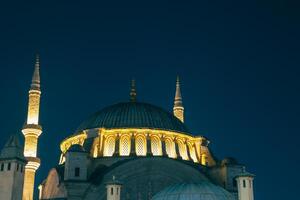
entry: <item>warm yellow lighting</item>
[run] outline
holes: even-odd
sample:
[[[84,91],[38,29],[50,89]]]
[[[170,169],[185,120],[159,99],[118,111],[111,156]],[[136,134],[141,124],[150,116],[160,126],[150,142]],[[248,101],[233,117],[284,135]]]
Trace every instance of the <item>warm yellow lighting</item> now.
[[[34,171],[34,172],[40,167],[40,163],[39,162],[29,161],[25,167],[25,170]]]
[[[207,165],[207,158],[206,154],[202,154],[201,159],[201,164],[203,165]]]
[[[146,156],[149,150],[152,156],[163,156],[163,151],[162,146],[168,157],[175,159],[180,156],[184,160],[188,160],[205,165],[207,165],[208,160],[214,161],[210,156],[207,147],[202,146],[203,141],[207,139],[201,136],[195,137],[187,134],[171,131],[152,129],[135,128],[113,129],[106,129],[102,128],[98,130],[98,137],[95,138],[91,149],[90,155],[95,158],[98,157],[111,157],[118,151],[117,155],[122,156],[129,156],[134,151],[133,155],[142,156]],[[64,140],[60,145],[63,156],[69,148],[74,144],[78,144],[83,145],[88,136],[87,132],[83,131]],[[176,150],[175,148],[176,144],[178,145],[179,155],[176,154]],[[61,164],[64,162],[62,158],[60,162]],[[135,146],[131,147],[133,141]],[[146,148],[149,143],[150,147]]]
[[[174,107],[173,113],[175,117],[176,116],[181,122],[184,122],[184,108],[182,107]]]
[[[37,90],[30,90],[29,94],[28,111],[27,120],[27,124],[33,124],[37,125],[39,122],[39,118],[40,100],[41,92]]]

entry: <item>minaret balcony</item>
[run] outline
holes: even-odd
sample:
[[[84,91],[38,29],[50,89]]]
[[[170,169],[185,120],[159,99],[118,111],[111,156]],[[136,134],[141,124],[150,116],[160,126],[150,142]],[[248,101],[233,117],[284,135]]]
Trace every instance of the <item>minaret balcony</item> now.
[[[23,130],[22,131],[25,137],[26,136],[34,136],[39,137],[41,135],[42,131],[42,127],[40,125],[34,124],[27,124],[23,126]]]

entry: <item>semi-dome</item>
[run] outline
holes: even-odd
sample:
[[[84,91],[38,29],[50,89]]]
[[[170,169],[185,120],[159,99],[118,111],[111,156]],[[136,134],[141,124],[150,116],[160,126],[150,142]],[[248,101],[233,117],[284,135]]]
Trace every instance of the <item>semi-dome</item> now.
[[[205,200],[235,200],[234,196],[224,189],[209,182],[205,181],[196,184],[192,183],[189,183],[191,184],[185,183],[177,184],[167,188],[155,195],[152,199],[153,200],[200,200],[198,199]]]
[[[77,132],[82,132],[80,131],[96,128],[105,128],[109,129],[114,128],[144,128],[175,131],[176,132],[189,133],[189,132],[185,125],[171,113],[159,107],[150,104],[137,102],[127,102],[123,103],[119,103],[105,108],[96,113],[91,116],[81,124],[77,130]]]

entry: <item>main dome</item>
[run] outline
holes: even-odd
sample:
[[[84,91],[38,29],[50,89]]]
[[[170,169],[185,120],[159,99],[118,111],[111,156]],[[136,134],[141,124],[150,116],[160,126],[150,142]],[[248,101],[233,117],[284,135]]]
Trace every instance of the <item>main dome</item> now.
[[[185,133],[189,133],[189,132],[185,125],[171,113],[161,108],[147,103],[135,102],[125,102],[123,103],[119,103],[105,108],[94,114],[87,119],[81,124],[77,130],[77,132],[90,129],[99,128],[105,128],[109,129],[116,128],[144,128],[160,130],[165,130],[178,132]]]

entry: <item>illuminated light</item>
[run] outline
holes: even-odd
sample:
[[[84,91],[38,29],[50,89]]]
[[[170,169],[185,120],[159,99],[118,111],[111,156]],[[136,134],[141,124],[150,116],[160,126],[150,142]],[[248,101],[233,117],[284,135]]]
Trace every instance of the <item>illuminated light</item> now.
[[[191,159],[196,163],[198,163],[198,160],[196,155],[196,151],[194,145],[195,144],[189,143],[188,144],[188,149],[190,153]]]
[[[97,158],[98,154],[98,147],[99,149],[98,145],[98,144],[94,146],[93,149],[93,155],[92,153],[93,158]]]
[[[175,159],[177,158],[175,147],[175,142],[178,143],[179,151],[180,156],[185,160],[190,160],[196,163],[202,163],[201,151],[201,147],[202,141],[206,141],[205,137],[199,136],[195,137],[188,134],[181,133],[172,131],[151,129],[137,128],[111,129],[98,128],[98,137],[94,138],[94,143],[90,151],[90,155],[95,158],[98,157],[109,157],[114,156],[116,145],[119,144],[119,156],[129,156],[131,152],[135,150],[135,154],[138,156],[147,156],[147,143],[146,139],[149,135],[151,139],[151,153],[155,156],[162,156],[162,139],[165,143],[165,151],[168,157]],[[60,146],[63,154],[74,144],[78,144],[83,145],[83,144],[87,137],[86,131],[81,132],[81,133],[71,136],[63,141]],[[132,137],[135,144],[135,148],[131,147]]]
[[[27,124],[36,124],[36,126],[39,122],[39,118],[40,100],[41,92],[37,90],[30,90],[29,94],[28,111],[27,120]]]
[[[123,156],[129,156],[130,154],[130,148],[131,148],[130,144],[131,146],[130,141],[130,136],[128,135],[123,135],[125,136],[121,136],[120,143],[120,155]]]
[[[189,160],[187,153],[187,151],[186,144],[182,141],[179,139],[177,141],[179,148],[180,156],[181,156],[183,160]]]
[[[184,108],[182,107],[174,107],[174,108],[173,112],[175,117],[176,117],[182,122],[184,122]]]
[[[151,149],[153,156],[160,156],[162,155],[161,142],[160,138],[159,138],[155,136],[151,137]]]
[[[105,139],[104,152],[104,157],[110,157],[114,154],[115,150],[115,137],[111,136]]]
[[[201,164],[205,166],[207,165],[207,158],[206,154],[202,154],[201,159]]]
[[[38,162],[34,162],[30,161],[26,164],[25,169],[26,170],[31,171],[35,171],[34,172],[40,167],[40,163]]]
[[[166,151],[169,157],[171,158],[175,158],[177,157],[176,154],[175,148],[175,144],[172,139],[168,138],[166,138],[165,141],[166,147]]]
[[[136,145],[136,154],[139,156],[146,156],[147,151],[146,142],[146,134],[144,135],[140,134],[138,135],[137,135],[135,139]]]
[[[65,163],[65,157],[62,153],[60,157],[59,165],[61,165]]]
[[[80,133],[80,134],[72,136],[66,139],[61,143],[60,148],[63,153],[67,153],[66,152],[72,145],[77,144],[81,144],[79,145],[83,146],[84,141],[87,137],[87,134],[85,133]]]

